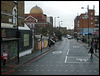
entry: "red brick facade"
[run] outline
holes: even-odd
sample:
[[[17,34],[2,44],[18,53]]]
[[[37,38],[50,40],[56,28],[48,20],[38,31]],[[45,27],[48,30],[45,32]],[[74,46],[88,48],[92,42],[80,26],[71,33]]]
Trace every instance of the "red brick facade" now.
[[[95,11],[93,10],[89,10],[89,19],[88,21],[88,17],[87,13],[83,14],[81,14],[81,15],[76,17],[74,20],[74,26],[75,24],[74,29],[76,33],[77,31],[78,27],[80,31],[80,28],[89,28],[87,27],[91,28],[95,28]],[[78,24],[79,21],[79,27],[77,26]],[[77,21],[78,21],[78,22],[77,23]]]

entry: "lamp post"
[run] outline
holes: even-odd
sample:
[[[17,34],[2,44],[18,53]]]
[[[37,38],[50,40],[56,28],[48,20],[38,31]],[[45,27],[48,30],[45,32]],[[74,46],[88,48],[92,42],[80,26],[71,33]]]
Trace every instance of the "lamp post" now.
[[[14,2],[17,7],[17,29],[16,33],[17,41],[17,58],[19,64],[19,43],[20,33],[18,27],[18,1],[14,1]]]
[[[42,52],[42,33],[41,35],[41,54]]]
[[[89,46],[89,5],[87,5],[88,17],[88,48]]]
[[[79,33],[79,29],[78,18],[78,12],[77,14],[77,38],[79,36],[78,33]]]
[[[61,22],[63,21],[59,21],[59,31],[60,29],[60,22]]]
[[[55,28],[56,26],[56,18],[59,18],[59,16],[57,17],[55,17]]]

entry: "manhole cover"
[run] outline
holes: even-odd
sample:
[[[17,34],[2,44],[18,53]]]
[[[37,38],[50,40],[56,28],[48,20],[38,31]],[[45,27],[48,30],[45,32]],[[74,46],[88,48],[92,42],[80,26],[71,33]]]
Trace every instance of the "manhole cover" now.
[[[55,51],[51,53],[55,54],[59,54],[63,52],[61,51]]]

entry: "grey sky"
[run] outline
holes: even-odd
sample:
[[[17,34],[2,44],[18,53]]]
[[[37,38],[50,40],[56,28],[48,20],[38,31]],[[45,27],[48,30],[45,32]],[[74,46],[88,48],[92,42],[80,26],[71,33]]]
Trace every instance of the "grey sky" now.
[[[67,27],[69,29],[73,29],[74,27],[74,20],[77,15],[77,12],[79,16],[82,12],[83,13],[87,12],[87,5],[89,5],[89,9],[93,9],[93,5],[95,5],[95,15],[99,15],[99,1],[25,1],[25,12],[24,10],[25,14],[28,13],[26,14],[30,13],[31,8],[37,5],[37,7],[38,5],[41,9],[42,7],[43,13],[47,15],[47,17],[52,16],[54,20],[54,17],[58,17],[58,16],[61,18],[57,18],[56,21],[56,25],[58,26],[59,21],[63,21],[61,23],[63,24],[60,26],[65,27]],[[84,9],[81,9],[81,7],[84,7]]]

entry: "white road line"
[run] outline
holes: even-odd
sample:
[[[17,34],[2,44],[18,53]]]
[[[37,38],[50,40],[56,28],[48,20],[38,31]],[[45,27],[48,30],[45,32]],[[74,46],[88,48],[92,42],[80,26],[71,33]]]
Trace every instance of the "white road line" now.
[[[69,54],[69,50],[68,48],[67,55]]]
[[[91,62],[89,62],[65,62],[68,63],[86,63],[84,64],[89,63]],[[92,62],[95,63],[99,63],[97,62]],[[87,64],[86,66],[88,66]]]
[[[65,64],[67,61],[67,55],[65,58]]]
[[[69,50],[68,48],[67,54],[65,58],[65,64],[67,61],[67,55],[69,54]]]

